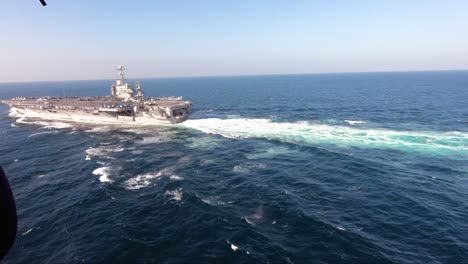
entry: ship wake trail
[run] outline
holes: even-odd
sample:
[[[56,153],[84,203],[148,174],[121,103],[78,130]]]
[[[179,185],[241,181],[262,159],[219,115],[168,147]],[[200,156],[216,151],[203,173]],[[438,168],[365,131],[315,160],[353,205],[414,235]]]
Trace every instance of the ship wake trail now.
[[[321,124],[317,124],[306,122],[298,122],[294,123],[286,122],[274,122],[268,119],[227,119],[209,118],[205,119],[189,120],[180,125],[190,128],[199,130],[205,133],[220,135],[229,138],[262,138],[303,145],[329,145],[341,147],[351,147],[385,149],[392,149],[438,155],[450,155],[468,157],[468,133],[455,131],[451,132],[423,131],[402,131],[382,129]]]

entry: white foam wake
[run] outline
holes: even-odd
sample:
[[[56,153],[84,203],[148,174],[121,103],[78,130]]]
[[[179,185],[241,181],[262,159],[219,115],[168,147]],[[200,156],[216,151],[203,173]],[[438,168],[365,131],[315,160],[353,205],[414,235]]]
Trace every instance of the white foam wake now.
[[[52,121],[34,120],[23,117],[16,120],[16,123],[21,124],[32,124],[39,125],[45,128],[54,129],[58,129],[71,128],[72,126],[72,124],[63,122],[56,121]]]
[[[328,144],[338,146],[347,147],[388,148],[408,151],[431,152],[437,154],[449,155],[453,154],[458,155],[468,155],[468,133],[464,132],[407,131],[398,131],[394,130],[344,126],[323,124],[317,124],[306,122],[298,122],[294,123],[286,122],[274,122],[268,119],[227,119],[210,118],[206,119],[190,120],[182,123],[183,126],[199,130],[205,133],[221,135],[228,138],[262,138],[300,144]]]
[[[46,131],[42,132],[34,133],[28,136],[29,137],[34,137],[47,134],[55,134],[59,132],[57,131]]]

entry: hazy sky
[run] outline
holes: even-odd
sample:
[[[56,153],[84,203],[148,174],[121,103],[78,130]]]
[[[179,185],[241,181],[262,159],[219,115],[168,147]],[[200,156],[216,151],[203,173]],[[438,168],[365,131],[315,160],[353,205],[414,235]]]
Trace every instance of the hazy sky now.
[[[468,69],[468,1],[393,0],[389,1],[271,0],[182,0],[178,1],[138,0],[131,1],[105,0],[47,0],[48,6],[43,8],[37,0],[0,0],[0,82],[46,80],[109,79],[115,78],[114,68],[121,63],[127,65],[129,77],[152,77],[300,73],[336,72]]]

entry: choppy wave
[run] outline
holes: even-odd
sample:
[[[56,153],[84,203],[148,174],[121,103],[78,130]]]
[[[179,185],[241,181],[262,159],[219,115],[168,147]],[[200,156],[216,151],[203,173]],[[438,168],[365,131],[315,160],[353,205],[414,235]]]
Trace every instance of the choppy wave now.
[[[234,172],[241,173],[248,173],[252,171],[253,170],[266,168],[266,164],[260,163],[242,163],[244,164],[239,164],[234,166],[233,169]]]
[[[189,94],[197,108],[191,120],[170,128],[121,125],[70,123],[73,127],[63,129],[45,128],[40,124],[26,126],[15,122],[11,128],[12,119],[6,116],[7,106],[0,106],[0,164],[8,175],[18,203],[18,217],[22,219],[19,236],[7,259],[14,263],[59,262],[68,263],[97,261],[120,263],[132,258],[142,262],[185,262],[296,263],[320,262],[325,263],[467,263],[468,235],[464,232],[468,215],[466,188],[468,181],[468,157],[466,153],[467,115],[463,107],[468,90],[463,88],[467,72],[455,79],[453,74],[440,78],[432,73],[425,75],[418,73],[414,78],[407,74],[395,77],[370,75],[354,78],[330,76],[329,82],[322,76],[308,82],[306,77],[294,76],[254,79],[229,79],[177,81],[173,85],[165,82],[154,86]],[[85,86],[97,87],[95,83],[76,82],[77,92]],[[263,119],[247,119],[229,114],[256,116]],[[56,87],[70,87],[73,83],[58,83]],[[169,169],[166,175],[156,177],[163,169]],[[213,113],[199,113],[205,109],[214,109]],[[30,90],[43,89],[43,82]],[[58,133],[28,136],[40,132]],[[290,120],[311,120],[296,123]],[[438,156],[427,153],[443,153]]]
[[[125,183],[125,188],[128,190],[136,190],[144,188],[150,186],[155,180],[160,178],[163,177],[168,177],[170,180],[177,181],[183,180],[183,177],[177,176],[179,175],[174,174],[172,169],[163,169],[162,171],[149,173],[138,175],[132,178],[128,179]]]
[[[187,139],[188,145],[187,143],[187,147],[198,149],[209,150],[213,149],[219,146],[221,143],[219,139],[202,137],[196,137],[198,138],[193,138]]]
[[[239,248],[239,247],[235,245],[228,240],[226,240],[227,244],[229,244],[231,248],[233,251],[237,251]]]
[[[150,173],[139,175],[133,178],[128,179],[125,183],[126,185],[126,189],[131,190],[136,190],[149,186],[153,181],[152,182],[153,179],[161,177],[163,175],[159,172],[155,174],[154,173]]]
[[[455,131],[451,132],[421,131],[402,131],[382,129],[321,124],[314,124],[307,122],[298,122],[294,123],[284,122],[274,122],[268,119],[227,119],[209,118],[207,119],[189,120],[183,123],[183,126],[199,130],[205,133],[221,135],[228,138],[262,138],[300,144],[329,144],[337,146],[369,148],[386,148],[407,151],[413,151],[446,155],[468,155],[468,133]]]
[[[169,190],[165,192],[165,195],[169,197],[170,200],[181,201],[183,197],[183,192],[182,188],[180,188],[175,190],[169,191]]]
[[[100,176],[99,178],[100,182],[105,183],[109,183],[113,181],[108,177],[110,176],[110,172],[111,168],[106,166],[95,169],[92,173],[95,175]]]
[[[365,124],[366,122],[367,121],[357,120],[345,120],[343,121],[351,125],[361,124]]]
[[[86,156],[86,160],[90,160],[94,157],[101,157],[109,159],[115,159],[108,154],[122,152],[126,149],[118,146],[114,148],[106,147],[93,147],[89,148],[85,151],[87,155]]]
[[[225,202],[221,200],[220,196],[201,196],[197,194],[196,197],[198,197],[202,202],[207,204],[213,206],[225,205]]]
[[[281,155],[289,155],[292,153],[296,154],[295,155],[299,154],[295,151],[286,146],[273,146],[275,147],[271,147],[264,149],[260,149],[255,152],[256,153],[249,153],[244,155],[249,159],[257,159],[270,158],[275,157]]]

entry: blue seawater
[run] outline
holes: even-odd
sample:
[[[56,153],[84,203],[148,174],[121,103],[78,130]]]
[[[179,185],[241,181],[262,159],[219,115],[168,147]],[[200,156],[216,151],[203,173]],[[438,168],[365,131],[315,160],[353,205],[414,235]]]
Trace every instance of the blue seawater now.
[[[182,96],[194,102],[194,113],[186,123],[170,127],[104,126],[29,119],[16,120],[8,116],[8,107],[0,105],[0,164],[8,175],[17,203],[19,225],[17,241],[4,263],[425,263],[468,263],[468,71],[438,72],[335,74],[161,79],[142,79],[146,95]],[[16,96],[108,95],[111,81],[76,81],[70,82],[0,83],[0,99]]]

